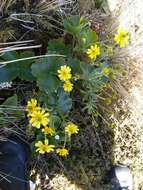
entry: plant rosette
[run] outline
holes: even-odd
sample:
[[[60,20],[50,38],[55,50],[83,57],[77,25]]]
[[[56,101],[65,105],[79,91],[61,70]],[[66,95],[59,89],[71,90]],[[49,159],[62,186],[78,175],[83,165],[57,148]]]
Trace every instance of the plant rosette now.
[[[124,29],[119,29],[115,35],[112,45],[105,44],[97,35],[95,31],[91,29],[88,21],[80,16],[72,16],[65,19],[63,23],[65,34],[57,39],[53,39],[48,42],[47,54],[39,57],[34,56],[33,51],[21,51],[17,52],[11,51],[4,53],[0,58],[0,63],[5,66],[0,67],[0,83],[14,81],[18,80],[32,84],[32,92],[36,92],[30,97],[37,97],[35,98],[26,98],[27,102],[26,109],[25,109],[29,123],[28,128],[30,134],[31,130],[35,140],[32,144],[33,151],[40,154],[54,152],[61,156],[69,156],[68,144],[71,143],[72,136],[78,135],[80,132],[80,127],[75,120],[71,116],[72,109],[76,109],[75,101],[79,96],[78,100],[86,113],[95,117],[98,115],[98,108],[102,99],[104,103],[110,105],[113,100],[109,97],[101,96],[108,88],[111,80],[117,77],[119,73],[115,68],[114,64],[110,63],[109,54],[113,54],[117,47],[122,48],[129,44],[129,33]],[[66,35],[70,38],[67,44]]]

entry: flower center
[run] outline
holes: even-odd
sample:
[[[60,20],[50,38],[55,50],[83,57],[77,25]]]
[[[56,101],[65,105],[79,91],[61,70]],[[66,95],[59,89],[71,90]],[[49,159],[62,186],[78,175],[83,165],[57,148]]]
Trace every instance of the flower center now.
[[[42,121],[42,117],[39,115],[37,115],[37,121],[40,122]]]
[[[46,147],[45,144],[42,148],[45,153],[46,151]]]
[[[93,53],[96,54],[97,52],[96,48],[95,50],[94,48]]]
[[[63,73],[63,75],[65,75],[66,77],[67,74],[65,70]]]

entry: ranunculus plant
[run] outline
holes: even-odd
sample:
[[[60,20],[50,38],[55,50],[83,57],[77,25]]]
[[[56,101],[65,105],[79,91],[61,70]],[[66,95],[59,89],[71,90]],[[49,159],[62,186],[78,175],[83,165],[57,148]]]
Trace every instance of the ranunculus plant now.
[[[59,39],[52,39],[48,42],[47,53],[42,58],[34,59],[34,55],[33,51],[8,52],[1,55],[0,60],[4,67],[0,67],[0,82],[21,81],[27,84],[32,84],[33,89],[32,90],[33,93],[30,98],[25,97],[26,103],[25,107],[26,115],[26,120],[28,120],[27,131],[29,134],[32,130],[32,149],[37,153],[42,154],[54,152],[61,156],[68,156],[69,152],[68,145],[71,141],[72,136],[78,135],[80,132],[80,125],[72,118],[71,113],[72,109],[76,109],[75,100],[78,94],[85,110],[87,114],[92,114],[96,117],[98,99],[105,88],[110,82],[111,76],[116,75],[114,72],[114,68],[111,64],[108,58],[108,54],[111,48],[116,48],[113,42],[113,47],[109,47],[100,40],[95,31],[92,30],[88,21],[80,16],[73,16],[65,19],[63,23],[65,33]],[[118,31],[114,38],[115,43],[118,44],[122,48],[129,43],[129,35],[127,31],[122,29]],[[106,100],[105,96],[102,100]]]

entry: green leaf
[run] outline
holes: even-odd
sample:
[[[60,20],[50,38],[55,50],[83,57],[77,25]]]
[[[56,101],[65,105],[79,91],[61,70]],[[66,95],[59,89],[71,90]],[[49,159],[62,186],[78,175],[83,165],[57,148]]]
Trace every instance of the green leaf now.
[[[48,51],[56,53],[63,55],[68,55],[66,56],[70,55],[71,51],[70,45],[65,45],[65,43],[64,43],[62,38],[60,38],[58,39],[50,40],[48,44]]]
[[[81,65],[82,63],[78,60],[74,58],[69,58],[67,61],[67,65],[69,65],[71,67],[72,71],[73,74],[79,73],[77,74],[81,73]]]
[[[7,65],[5,66],[0,68],[0,83],[5,82],[9,82],[13,80],[13,79],[17,77],[17,73],[13,70],[13,65],[11,69],[11,65]]]
[[[51,120],[50,125],[50,127],[55,128],[57,130],[59,128],[60,128],[62,122],[59,116],[57,115],[52,115],[50,119],[51,119],[50,122]]]
[[[39,91],[38,98],[39,96],[39,103],[40,101],[42,105],[43,103],[45,107],[47,107],[52,110],[56,107],[56,104],[57,96],[55,92],[48,93],[48,94],[42,91]]]
[[[63,25],[64,23],[64,27],[67,32],[75,36],[81,32],[82,32],[83,29],[86,28],[86,27],[88,24],[86,20],[79,16],[73,16],[69,17],[65,19]]]
[[[70,98],[68,93],[66,93],[62,90],[61,89],[58,93],[57,108],[60,112],[66,113],[69,112],[72,107],[72,99]]]
[[[79,40],[80,42],[81,49],[82,48],[86,50],[88,49],[86,48],[88,48],[92,45],[96,43],[98,39],[98,37],[96,33],[96,32],[91,29],[88,29],[79,34],[79,38],[77,38],[81,40]]]
[[[60,88],[56,91],[58,92],[51,92],[53,93],[49,92],[48,94],[42,93],[40,97],[40,99],[41,103],[45,104],[48,108],[56,112],[65,113],[69,112],[72,107],[72,99],[70,98],[70,94],[65,92],[64,92],[63,88]]]
[[[27,60],[25,61],[21,61],[17,62],[9,63],[2,67],[0,67],[0,82],[9,82],[13,80],[18,77],[19,78],[23,80],[30,81],[34,80],[34,78],[31,73],[31,64],[35,61],[31,60]],[[33,53],[29,51],[30,52],[23,52],[19,53],[15,52],[8,52],[3,55],[0,59],[2,61],[10,61],[19,59],[33,56]]]
[[[43,140],[44,140],[44,136],[43,133],[39,133],[38,129],[37,132],[38,135],[36,137],[36,141]]]
[[[59,86],[60,86],[61,82],[58,78],[57,75],[57,70],[61,68],[59,67],[64,64],[65,60],[63,58],[59,57],[49,57],[47,58],[43,58],[38,61],[38,62],[33,64],[31,68],[32,68],[32,73],[37,79],[37,84],[40,89],[40,90],[45,91],[53,92],[56,91]]]
[[[45,76],[38,78],[37,83],[37,84],[39,87],[41,91],[53,91],[58,90],[56,89],[60,86],[60,82],[58,78],[51,74],[47,74],[47,76]]]
[[[5,53],[4,53],[1,58],[2,60],[7,61],[16,60],[14,59],[18,57],[18,53],[14,51],[10,51]]]
[[[94,67],[88,64],[84,63],[83,62],[80,66],[82,74],[81,75],[81,79],[85,80],[89,80],[89,77],[91,76],[89,76],[92,71],[94,68]]]

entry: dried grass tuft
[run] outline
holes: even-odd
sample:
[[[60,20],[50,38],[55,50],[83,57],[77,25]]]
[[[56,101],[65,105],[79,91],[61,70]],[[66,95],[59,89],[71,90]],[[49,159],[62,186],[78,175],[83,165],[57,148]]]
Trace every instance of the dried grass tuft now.
[[[115,141],[114,154],[115,163],[124,163],[129,164],[132,170],[134,177],[134,190],[138,190],[143,188],[143,139],[143,118],[142,120],[143,112],[143,96],[142,98],[143,90],[143,70],[142,72],[143,64],[143,48],[142,44],[143,40],[143,11],[142,13],[143,6],[143,2],[139,0],[131,0],[125,1],[117,0],[113,2],[112,0],[108,0],[108,4],[111,12],[111,17],[109,26],[110,30],[109,34],[113,34],[118,27],[123,27],[127,28],[131,35],[131,41],[130,45],[126,48],[117,52],[119,53],[115,55],[114,60],[116,62],[119,64],[123,64],[126,69],[127,73],[126,77],[121,81],[116,82],[115,85],[121,97],[120,101],[115,106],[116,111],[117,109],[118,116],[114,116],[115,122],[117,126],[114,130],[115,137]]]

